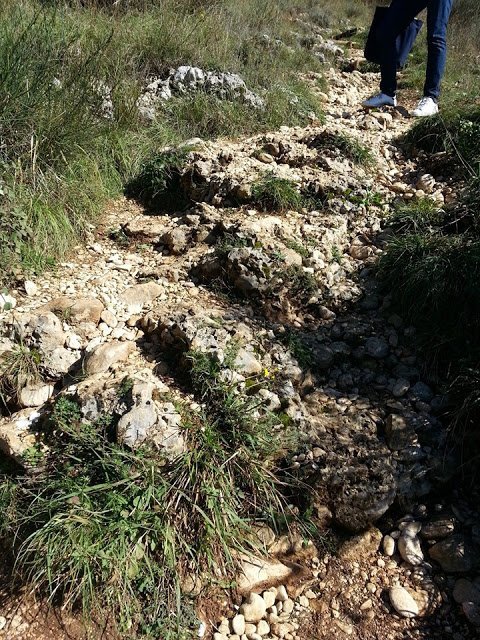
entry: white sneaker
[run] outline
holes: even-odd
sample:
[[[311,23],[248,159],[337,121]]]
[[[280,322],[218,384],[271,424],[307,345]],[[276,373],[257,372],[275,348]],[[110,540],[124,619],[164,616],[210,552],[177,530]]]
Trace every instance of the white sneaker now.
[[[412,112],[412,117],[425,117],[434,115],[439,112],[438,104],[430,97],[423,97],[418,103],[416,108]]]
[[[374,108],[378,108],[384,106],[388,106],[397,107],[397,101],[396,96],[392,97],[381,92],[364,101],[362,104],[363,107],[369,109]]]

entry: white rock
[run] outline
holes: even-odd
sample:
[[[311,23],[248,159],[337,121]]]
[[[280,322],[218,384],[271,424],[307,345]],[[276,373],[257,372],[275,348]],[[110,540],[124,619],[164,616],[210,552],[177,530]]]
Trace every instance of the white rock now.
[[[81,340],[79,336],[75,334],[69,334],[66,339],[66,343],[65,343],[68,348],[72,350],[78,350],[82,348],[82,344]]]
[[[269,634],[270,632],[270,627],[267,621],[264,620],[260,620],[257,626],[257,634],[261,636],[265,636]]]
[[[19,404],[24,408],[30,408],[39,407],[46,403],[52,395],[54,390],[54,386],[49,384],[43,384],[30,384],[22,388],[19,394]]]
[[[240,606],[239,613],[243,614],[245,621],[254,623],[258,623],[266,614],[266,605],[264,600],[259,594],[251,593],[245,602]]]
[[[30,297],[31,297],[35,296],[38,292],[38,288],[36,284],[32,281],[27,279],[24,283],[24,287],[26,295]]]
[[[405,537],[401,536],[398,541],[398,546],[399,552],[403,560],[414,566],[418,566],[423,563],[424,557],[419,539],[417,538]]]
[[[383,539],[383,548],[385,555],[390,556],[394,555],[395,549],[395,540],[389,535],[385,535]]]
[[[266,604],[267,610],[275,605],[276,597],[276,589],[274,593],[274,591],[267,591],[263,592],[262,596]]]
[[[283,612],[287,614],[293,613],[292,612],[294,608],[294,601],[288,598],[288,599],[283,602]]]
[[[391,604],[399,615],[409,618],[415,617],[419,612],[418,605],[408,591],[404,588],[400,586],[395,586],[390,589],[389,593]]]
[[[285,602],[288,598],[288,594],[285,586],[283,585],[282,585],[277,588],[277,595],[276,600],[280,602]]]
[[[244,615],[240,614],[237,614],[232,620],[231,625],[232,623],[232,629],[234,633],[240,636],[244,634],[245,632],[245,619]]]
[[[14,297],[7,294],[1,294],[0,292],[0,311],[8,310],[12,309],[16,307],[16,300]]]

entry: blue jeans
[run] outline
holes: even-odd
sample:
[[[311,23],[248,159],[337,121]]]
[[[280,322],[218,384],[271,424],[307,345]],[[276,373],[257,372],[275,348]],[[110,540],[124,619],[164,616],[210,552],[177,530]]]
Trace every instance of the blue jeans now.
[[[437,100],[440,92],[440,84],[445,69],[447,49],[446,35],[448,22],[454,0],[393,0],[379,31],[378,38],[382,53],[381,76],[381,83],[380,88],[383,93],[393,97],[396,93],[397,85],[396,77],[397,69],[397,63],[395,43],[397,37],[423,9],[427,8],[427,30],[428,56],[424,96]]]

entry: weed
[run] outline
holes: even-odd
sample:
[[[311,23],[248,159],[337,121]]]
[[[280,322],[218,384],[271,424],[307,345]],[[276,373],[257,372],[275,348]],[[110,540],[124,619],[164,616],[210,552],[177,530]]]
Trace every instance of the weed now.
[[[420,199],[415,199],[407,203],[397,206],[393,212],[388,218],[388,224],[399,233],[411,232],[416,233],[430,233],[439,228],[445,220],[445,211],[441,210],[435,202],[428,198],[422,198]]]
[[[109,239],[110,239],[121,247],[125,247],[130,246],[131,240],[122,228],[117,229],[108,231],[108,235]]]
[[[344,194],[348,199],[352,203],[364,206],[368,209],[373,206],[380,207],[384,204],[383,196],[379,193],[368,188],[360,193],[356,193],[348,189]]]
[[[21,389],[28,384],[37,382],[42,380],[41,367],[41,356],[39,352],[20,343],[14,346],[12,350],[4,352],[0,355],[0,400],[6,405],[9,399],[15,401]]]
[[[370,165],[373,161],[373,157],[370,151],[363,146],[359,141],[344,134],[338,134],[327,131],[323,131],[312,138],[308,143],[309,147],[321,150],[327,150],[336,149],[346,158],[357,164]]]
[[[293,265],[286,268],[281,275],[283,280],[288,283],[289,292],[295,297],[299,297],[303,299],[307,299],[318,292],[318,283],[313,274],[306,272],[301,266]]]
[[[343,259],[343,256],[341,251],[338,246],[333,245],[331,248],[331,262],[336,262],[337,264],[341,264]]]
[[[299,210],[303,205],[303,200],[297,185],[293,182],[287,179],[277,177],[272,173],[268,173],[252,185],[252,201],[264,211],[275,211],[281,213],[291,210]]]
[[[310,255],[310,250],[303,244],[293,239],[287,238],[283,240],[283,244],[288,248],[293,250],[304,258],[308,258]]]
[[[287,331],[282,340],[295,358],[302,369],[307,370],[313,366],[315,360],[311,350],[302,339],[302,337],[292,331]]]
[[[137,176],[128,183],[125,190],[126,195],[133,197],[150,207],[172,211],[177,211],[186,208],[190,201],[186,196],[181,184],[182,169],[186,161],[186,152],[173,150],[159,153],[143,164]]]

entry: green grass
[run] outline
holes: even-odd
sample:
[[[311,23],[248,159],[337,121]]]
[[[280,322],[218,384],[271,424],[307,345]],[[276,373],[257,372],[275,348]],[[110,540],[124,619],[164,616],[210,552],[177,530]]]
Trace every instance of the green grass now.
[[[419,199],[415,199],[409,202],[398,205],[387,219],[387,223],[398,233],[412,232],[415,233],[427,233],[432,232],[442,226],[446,219],[446,214],[444,210],[440,209],[436,203],[427,197]]]
[[[478,175],[480,168],[480,107],[469,107],[461,109],[454,109],[443,111],[437,116],[419,121],[409,130],[404,138],[405,145],[411,148],[420,149],[429,153],[442,152],[447,152],[450,163],[456,166],[463,175],[470,176]]]
[[[275,176],[273,173],[268,173],[258,180],[252,186],[252,200],[254,204],[264,211],[274,211],[280,213],[284,213],[290,210],[298,210],[303,206],[304,200],[297,185],[293,181]]]
[[[460,354],[468,354],[473,348],[478,349],[480,342],[480,241],[466,235],[414,234],[410,233],[391,243],[379,262],[379,275],[387,291],[392,291],[395,304],[402,314],[421,329],[424,338],[434,350],[443,352],[447,357],[456,357]]]
[[[0,406],[6,406],[11,402],[15,402],[21,389],[28,384],[42,381],[41,366],[41,355],[37,350],[29,348],[22,344],[18,344],[11,350],[0,353]]]

